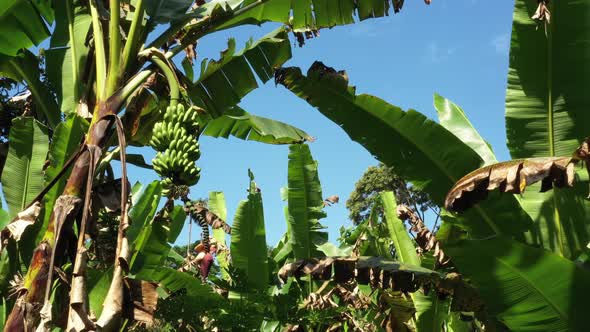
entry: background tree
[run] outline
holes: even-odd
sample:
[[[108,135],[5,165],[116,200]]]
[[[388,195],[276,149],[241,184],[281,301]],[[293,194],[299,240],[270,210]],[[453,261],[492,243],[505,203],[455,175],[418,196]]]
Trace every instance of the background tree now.
[[[429,199],[428,195],[424,192],[415,188],[405,180],[395,173],[395,169],[380,162],[378,165],[369,167],[357,182],[353,191],[346,202],[346,207],[350,211],[349,217],[353,222],[356,225],[368,219],[372,207],[378,198],[380,193],[384,191],[390,191],[394,192],[397,202],[408,206],[418,213],[422,220],[425,220],[426,211],[432,211],[436,217],[433,222],[436,226],[440,218],[440,208]]]

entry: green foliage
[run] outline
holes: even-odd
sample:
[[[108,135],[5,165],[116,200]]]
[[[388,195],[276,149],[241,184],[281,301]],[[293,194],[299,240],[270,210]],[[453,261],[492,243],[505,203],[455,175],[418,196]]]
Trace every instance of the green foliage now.
[[[397,204],[393,192],[382,192],[380,195],[380,203],[383,207],[384,213],[384,220],[387,226],[391,238],[396,249],[396,257],[400,262],[411,265],[417,266],[421,266],[420,259],[416,252],[414,243],[410,238],[403,222],[403,221],[398,218],[396,212]]]
[[[254,181],[254,175],[249,170],[250,182],[248,199],[240,202],[236,211],[232,228],[231,246],[232,260],[233,267],[243,270],[246,276],[251,290],[262,291],[268,286],[268,274],[267,251],[266,238],[262,200],[262,196]]]
[[[228,252],[223,249],[227,248],[226,241],[226,234],[224,230],[220,228],[221,229],[213,229],[213,236],[217,242],[218,252],[217,250],[216,257],[219,263],[222,279],[228,279],[227,270],[229,266],[229,261]],[[225,196],[223,192],[210,192],[209,197],[208,206],[209,210],[219,217],[221,219],[225,221],[227,220],[227,210],[226,205]]]
[[[76,113],[79,106],[83,112],[85,104],[80,104],[79,100],[87,86],[88,75],[85,71],[86,64],[90,47],[87,42],[87,35],[90,29],[91,17],[88,8],[84,6],[74,6],[74,1],[54,1],[54,7],[56,19],[56,25],[50,39],[50,48],[45,51],[47,79],[55,92],[60,109],[63,114]],[[69,29],[71,24],[72,30],[71,36]]]
[[[201,122],[204,124],[202,128],[202,135],[218,138],[220,137],[227,138],[231,135],[240,139],[265,143],[270,144],[287,144],[300,143],[312,139],[307,133],[302,130],[284,123],[266,118],[253,115],[246,112],[240,108],[236,106],[231,109],[226,111],[223,116],[213,119],[205,119],[206,114],[201,116]]]
[[[300,30],[303,31],[311,29],[330,28],[334,26],[350,24],[355,23],[355,18],[361,20],[388,15],[391,7],[395,7],[395,13],[401,8],[400,2],[387,0],[383,1],[364,1],[356,2],[345,0],[310,0],[292,1],[270,0],[263,4],[231,19],[219,28],[225,28],[242,24],[260,24],[266,22],[278,22],[291,25],[296,31]],[[257,0],[247,0],[240,3],[243,7],[248,6]]]
[[[579,308],[584,307],[588,301],[587,296],[590,292],[590,273],[577,267],[573,262],[542,249],[534,248],[504,237],[496,237],[485,240],[465,240],[446,249],[459,269],[471,278],[486,302],[489,312],[513,331],[583,331],[587,325],[586,319],[578,314]]]
[[[381,161],[394,168],[397,174],[413,184],[417,188],[427,193],[434,203],[441,206],[448,190],[464,175],[477,168],[482,164],[482,160],[475,152],[446,129],[414,110],[404,111],[376,97],[368,95],[356,95],[353,87],[348,87],[347,78],[341,73],[316,61],[310,68],[306,77],[299,68],[284,68],[278,75],[278,81],[299,97],[305,100],[338,125],[354,140],[358,142]],[[481,204],[462,219],[462,226],[477,236],[497,233],[518,234],[532,225],[530,219],[512,196],[501,196]],[[396,149],[391,149],[381,142],[396,142]]]
[[[20,212],[31,203],[34,198],[42,191],[44,182],[43,168],[49,145],[47,133],[47,128],[32,117],[21,117],[13,120],[12,126],[9,139],[10,143],[9,151],[5,166],[2,175],[2,188],[4,196],[8,205],[9,218],[12,219]]]
[[[434,94],[434,106],[437,112],[439,120],[441,125],[451,132],[463,142],[477,152],[484,162],[484,165],[492,164],[498,162],[490,146],[473,127],[463,110],[457,105],[451,101],[437,94]]]
[[[354,191],[350,194],[349,198],[346,202],[346,206],[349,211],[349,218],[357,225],[368,218],[372,207],[377,200],[382,191],[393,191],[395,195],[396,200],[413,208],[419,207],[417,212],[424,212],[429,208],[436,208],[425,193],[414,188],[403,179],[396,174],[394,168],[385,165],[381,163],[377,166],[369,167],[355,185]]]
[[[264,83],[273,77],[274,67],[279,67],[291,58],[291,49],[286,29],[281,27],[255,42],[250,40],[244,49],[236,53],[236,47],[234,38],[229,40],[227,49],[222,52],[220,60],[202,60],[200,77],[195,83],[189,83],[188,94],[194,103],[206,109],[208,114],[214,118],[221,116],[227,111],[232,109],[247,94],[258,87],[256,76]]]
[[[52,128],[54,128],[59,124],[61,117],[58,107],[53,97],[52,92],[46,81],[43,77],[43,71],[40,62],[40,57],[35,56],[30,50],[24,50],[14,57],[6,57],[0,53],[0,76],[9,78],[17,82],[24,82],[31,93],[32,98],[35,102],[34,106],[37,111],[37,117],[42,120]]]
[[[517,0],[515,4],[506,97],[506,130],[509,150],[513,159],[522,158],[556,156],[570,156],[588,134],[585,124],[590,121],[590,115],[587,111],[590,97],[584,87],[590,85],[590,69],[587,65],[588,43],[590,39],[590,3],[575,1],[554,1],[550,2],[551,22],[544,28],[530,18],[536,10],[537,4],[522,0]],[[533,218],[535,226],[527,237],[529,243],[543,247],[571,259],[580,254],[590,240],[590,224],[586,218],[590,213],[590,203],[581,198],[587,195],[588,182],[587,175],[579,172],[580,180],[573,191],[554,190],[544,193],[538,193],[539,186],[532,187],[522,199],[522,206]],[[529,61],[534,56],[535,62]]]
[[[53,11],[51,7],[52,1],[46,0],[33,2],[25,0],[10,0],[4,1],[0,5],[0,30],[2,33],[0,39],[0,54],[5,54],[13,56],[21,49],[30,47],[39,44],[49,36],[50,32],[45,21],[53,22]]]
[[[295,260],[316,257],[319,253],[316,246],[327,241],[327,232],[320,231],[324,228],[318,220],[327,216],[323,209],[324,205],[323,203],[322,192],[317,169],[317,162],[313,159],[308,145],[304,144],[290,146],[288,170],[288,207],[289,241]]]

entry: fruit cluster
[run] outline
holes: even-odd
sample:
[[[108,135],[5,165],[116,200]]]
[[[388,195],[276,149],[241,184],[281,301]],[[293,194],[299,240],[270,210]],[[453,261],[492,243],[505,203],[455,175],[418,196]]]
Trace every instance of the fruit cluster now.
[[[176,106],[168,106],[162,120],[154,125],[152,136],[150,144],[157,152],[156,157],[152,160],[153,168],[163,179],[163,184],[164,188],[169,188],[173,186],[191,186],[196,184],[200,177],[200,169],[194,164],[200,157],[198,138],[199,133],[198,116],[197,110],[193,108],[185,109],[181,103]]]

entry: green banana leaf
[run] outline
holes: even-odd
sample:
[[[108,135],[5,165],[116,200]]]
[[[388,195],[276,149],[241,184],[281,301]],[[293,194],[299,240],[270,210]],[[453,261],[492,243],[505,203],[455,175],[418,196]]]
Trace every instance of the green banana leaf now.
[[[226,239],[226,234],[224,230],[220,228],[221,229],[213,229],[212,232],[213,236],[218,243],[218,251],[216,255],[216,258],[219,264],[221,270],[220,272],[223,279],[227,280],[229,276],[227,272],[229,265],[228,252],[224,250],[222,252],[219,248],[227,248]],[[222,220],[227,221],[227,211],[225,197],[223,192],[218,191],[214,191],[209,193],[209,197],[208,206],[209,210],[216,215]]]
[[[169,268],[160,266],[154,270],[137,277],[138,279],[157,282],[171,293],[184,289],[187,291],[185,295],[189,300],[184,302],[186,306],[181,309],[186,310],[190,310],[190,308],[198,308],[202,310],[204,308],[215,308],[223,299],[221,296],[214,292],[213,288],[203,283],[198,279],[188,274]]]
[[[10,144],[7,158],[1,178],[2,188],[4,196],[8,205],[9,218],[12,219],[28,205],[41,192],[44,187],[44,181],[43,168],[47,155],[49,142],[46,127],[32,117],[21,117],[13,119],[10,132],[9,139]]]
[[[262,198],[261,194],[256,185],[253,174],[249,170],[250,182],[248,199],[240,202],[236,211],[232,226],[231,247],[232,262],[233,266],[243,271],[247,277],[247,283],[253,290],[264,291],[268,285],[268,268],[266,239]]]
[[[390,166],[395,167],[397,173],[428,194],[435,203],[442,206],[447,192],[460,178],[482,165],[482,159],[472,149],[443,127],[414,110],[404,111],[376,97],[368,95],[356,95],[354,87],[349,87],[346,75],[324,65],[317,61],[310,67],[306,78],[299,68],[284,68],[277,73],[277,81],[299,97],[305,100],[338,125],[355,141],[362,145],[379,160]],[[475,236],[486,236],[496,233],[517,234],[531,227],[531,219],[520,207],[511,195],[492,194],[493,198],[481,203],[462,217],[460,224],[467,229]]]
[[[50,40],[50,48],[45,51],[47,78],[54,89],[62,113],[68,113],[75,112],[78,105],[79,98],[85,88],[84,74],[89,48],[87,45],[87,36],[90,29],[91,19],[87,6],[73,6],[72,1],[55,1],[55,7],[56,25]],[[71,25],[73,36],[69,35],[69,25]]]
[[[188,84],[188,94],[195,104],[206,109],[212,117],[219,117],[227,110],[237,105],[244,96],[258,87],[256,76],[264,83],[273,77],[275,68],[279,67],[291,58],[291,51],[290,42],[285,28],[282,27],[273,31],[255,42],[250,40],[244,49],[236,53],[236,47],[234,38],[229,40],[227,49],[222,52],[219,60],[203,60],[199,78],[196,82]]]
[[[193,2],[192,0],[145,0],[144,4],[146,12],[149,17],[149,25],[162,24],[168,23],[177,19],[185,14]]]
[[[513,331],[547,332],[554,331],[585,331],[587,327],[587,318],[580,314],[580,309],[590,306],[588,295],[590,291],[590,272],[577,267],[573,262],[545,250],[528,246],[505,237],[494,237],[486,240],[464,240],[452,246],[445,247],[445,251],[450,255],[460,271],[476,285],[487,306],[487,311]]]
[[[20,82],[25,82],[34,102],[40,116],[46,119],[50,127],[55,129],[60,122],[61,116],[59,109],[47,84],[40,79],[41,73],[39,69],[39,59],[32,53],[28,50],[24,50],[13,57],[8,57],[4,55],[0,54],[0,76],[4,76]],[[5,34],[10,34],[5,30],[1,30]]]
[[[106,297],[112,281],[113,271],[112,267],[105,271],[97,270],[89,267],[86,271],[87,275],[88,303],[91,310],[99,317],[102,312],[103,308],[104,300]]]
[[[522,158],[556,156],[570,156],[588,134],[590,95],[586,92],[590,82],[590,68],[588,64],[588,44],[590,40],[590,2],[567,0],[550,2],[551,22],[545,26],[530,19],[537,7],[537,3],[523,0],[515,1],[506,98],[506,129],[509,149],[513,159]],[[546,193],[538,193],[538,187],[532,187],[522,199],[523,206],[535,221],[535,229],[527,236],[531,243],[542,246],[566,257],[575,258],[590,240],[590,224],[585,216],[590,215],[590,204],[582,199],[587,193],[588,183],[579,183],[573,191],[550,191]],[[588,179],[583,174],[581,182]]]
[[[51,7],[52,1],[48,0],[33,1],[23,0],[5,0],[0,3],[0,30],[2,33],[0,36],[0,54],[5,54],[11,56],[17,55],[18,50],[40,44],[44,40],[49,37],[50,33],[47,23],[51,24],[53,21],[53,11]]]
[[[87,121],[74,114],[58,125],[53,134],[51,142],[49,146],[49,153],[48,155],[49,165],[45,171],[44,185],[46,185],[56,177],[70,157],[75,153],[80,146],[86,132],[88,126]],[[42,225],[40,229],[37,233],[37,244],[43,236],[53,210],[54,205],[56,200],[63,191],[68,177],[71,172],[71,167],[44,197],[44,207],[41,215]]]
[[[304,144],[290,145],[288,168],[288,228],[290,232],[288,238],[296,260],[322,256],[316,247],[327,241],[328,237],[326,232],[322,231],[325,227],[320,224],[319,219],[326,217],[326,213],[323,210],[323,202],[321,185],[319,180],[317,162],[313,159],[308,145]]]
[[[304,142],[312,139],[307,133],[302,130],[282,122],[250,114],[236,106],[228,110],[220,117],[213,119],[204,119],[208,114],[201,115],[203,125],[201,129],[203,135],[217,138],[220,137],[227,138],[231,135],[240,139],[260,142],[270,144],[291,144]]]
[[[416,252],[416,248],[414,243],[410,237],[403,221],[398,218],[396,212],[397,204],[393,192],[389,191],[380,193],[380,202],[383,208],[385,221],[389,231],[389,235],[393,242],[396,249],[396,254],[399,261],[406,264],[417,266],[421,266],[421,261]]]
[[[134,197],[134,204],[129,213],[129,217],[131,221],[131,225],[127,230],[127,237],[130,244],[133,244],[146,225],[150,224],[157,210],[161,197],[162,188],[160,182],[161,181],[152,181],[142,192],[137,194],[137,198]]]
[[[397,206],[394,194],[390,191],[380,193],[380,202],[383,208],[385,220],[389,231],[389,235],[393,242],[396,249],[396,256],[401,263],[416,266],[422,266],[422,262],[416,251],[415,243],[411,239],[403,221],[398,218],[396,211]],[[421,289],[416,292],[411,294],[412,299],[416,312],[415,314],[416,318],[415,325],[418,332],[436,331],[440,330],[444,322],[448,318],[450,301],[439,299],[438,295],[433,292],[426,296]]]
[[[462,109],[457,105],[448,99],[435,93],[434,96],[434,106],[438,115],[440,124],[452,133],[475,151],[482,159],[485,165],[497,163],[497,160],[489,143],[484,140],[473,126]]]
[[[383,17],[389,14],[392,4],[392,0],[364,1],[336,0],[299,0],[295,1],[277,0],[267,0],[262,4],[244,12],[218,27],[218,29],[222,29],[243,24],[254,24],[259,25],[265,22],[276,22],[288,24],[296,30],[301,30],[327,28],[339,25],[343,25],[355,23],[355,19],[362,20],[377,17]],[[257,2],[256,0],[247,0],[241,2],[237,8],[243,8]]]

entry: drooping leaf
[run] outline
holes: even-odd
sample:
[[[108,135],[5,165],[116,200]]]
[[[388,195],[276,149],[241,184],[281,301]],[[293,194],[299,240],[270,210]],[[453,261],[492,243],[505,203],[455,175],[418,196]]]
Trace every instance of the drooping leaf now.
[[[570,156],[561,158],[535,158],[503,162],[481,168],[466,175],[457,182],[449,192],[445,200],[445,208],[450,211],[460,212],[470,208],[479,201],[486,198],[488,191],[498,189],[502,192],[519,194],[524,192],[526,187],[537,182],[542,181],[541,193],[553,188],[572,187],[574,180],[574,160]]]
[[[237,106],[228,110],[220,117],[203,121],[202,134],[207,136],[228,138],[230,135],[240,139],[260,142],[270,144],[293,144],[311,140],[311,137],[304,131],[279,121],[253,115],[248,113]]]
[[[85,120],[75,115],[71,115],[66,121],[59,124],[55,130],[50,144],[48,157],[49,165],[45,171],[45,177],[44,184],[45,186],[56,177],[69,159],[77,150],[82,142],[88,125]],[[63,190],[68,177],[71,171],[70,168],[45,196],[44,201],[44,208],[42,214],[42,225],[37,236],[37,243],[41,240],[50,218],[56,200]]]
[[[223,24],[218,28],[220,29],[243,24],[259,24],[270,21],[274,22],[278,22],[290,25],[296,30],[301,30],[327,28],[339,25],[343,25],[350,24],[370,18],[383,17],[390,14],[390,8],[394,7],[396,13],[402,5],[394,6],[394,4],[399,2],[395,0],[373,1],[327,0],[304,0],[296,1],[274,0],[269,0],[263,4],[246,11]],[[243,8],[256,2],[256,0],[247,0],[242,2],[238,8]]]
[[[213,229],[213,236],[217,242],[218,251],[216,255],[217,260],[219,264],[221,270],[221,274],[224,279],[227,279],[228,276],[227,271],[229,264],[227,248],[226,241],[226,232],[221,228]],[[227,220],[227,211],[224,193],[218,191],[214,191],[209,193],[209,197],[208,206],[211,211],[218,216],[223,220]]]
[[[200,78],[189,86],[188,93],[194,103],[204,108],[213,117],[221,116],[224,112],[238,104],[243,97],[251,91],[257,88],[256,76],[264,83],[273,77],[274,69],[279,67],[291,58],[291,49],[287,33],[284,28],[279,28],[255,42],[250,40],[244,49],[236,53],[235,48],[235,40],[230,39],[228,49],[223,51],[219,60],[204,60],[201,66]]]
[[[579,315],[579,308],[588,307],[590,290],[590,273],[578,267],[572,262],[557,255],[538,248],[534,248],[504,237],[495,237],[485,240],[466,240],[445,248],[461,272],[475,284],[486,304],[488,312],[513,331],[582,331],[586,329],[587,322],[584,316]]]
[[[398,175],[410,181],[417,188],[426,192],[436,204],[443,205],[447,191],[462,177],[482,165],[482,160],[475,152],[447,130],[414,110],[404,111],[373,96],[367,95],[356,95],[354,87],[348,87],[348,81],[344,73],[339,73],[317,61],[309,70],[306,78],[298,68],[284,68],[277,72],[276,79],[295,94],[317,108],[320,112],[340,126],[353,140],[358,142],[378,159],[388,165],[394,167]],[[524,231],[531,225],[530,219],[512,196],[504,195],[495,199],[480,203],[477,208],[465,215],[460,224],[478,236],[485,236],[494,233],[505,233],[512,234]]]
[[[467,117],[464,111],[457,105],[451,101],[437,94],[434,94],[434,106],[438,114],[440,124],[460,139],[467,145],[477,152],[484,162],[484,165],[487,165],[498,162],[490,146],[480,135],[475,129]]]
[[[0,54],[5,54],[11,56],[15,56],[20,49],[27,48],[39,44],[51,34],[46,23],[52,24],[53,20],[53,11],[51,7],[52,1],[48,0],[33,1],[23,0],[5,0],[0,3],[0,30],[2,33],[0,36]]]
[[[417,266],[408,265],[397,262],[376,257],[325,257],[320,259],[316,258],[301,260],[283,266],[279,272],[279,276],[283,281],[290,277],[294,277],[298,278],[306,275],[310,275],[317,280],[333,280],[338,283],[343,283],[354,281],[362,285],[371,284],[384,289],[391,289],[406,292],[415,292],[421,285],[435,285],[442,279],[442,275],[434,271]]]
[[[589,133],[585,125],[590,122],[590,115],[587,111],[590,99],[585,87],[590,84],[590,69],[587,65],[587,45],[590,40],[590,3],[582,1],[551,1],[549,6],[553,18],[546,28],[531,18],[539,5],[535,2],[516,0],[514,9],[506,101],[506,129],[508,145],[512,158],[553,157],[569,156]],[[590,204],[582,198],[588,185],[587,175],[577,172],[584,183],[575,186],[574,190],[556,190],[539,194],[537,188],[533,188],[522,199],[522,206],[532,217],[535,223],[533,230],[527,237],[531,243],[541,246],[570,258],[576,257],[590,240],[590,222],[583,216],[590,215]]]
[[[8,57],[0,54],[0,76],[8,77],[16,81],[20,81],[25,82],[35,103],[34,104],[40,116],[45,117],[50,127],[54,128],[59,124],[61,116],[58,106],[49,88],[46,83],[41,81],[41,73],[39,69],[39,59],[32,53],[28,50],[24,50],[13,57]]]
[[[248,199],[240,202],[236,211],[232,226],[231,247],[232,262],[234,267],[238,268],[245,272],[249,286],[256,290],[261,291],[265,290],[268,285],[268,273],[267,250],[263,208],[262,201],[262,196],[256,185],[252,174],[249,170],[250,180]]]
[[[294,254],[294,259],[305,259],[313,257],[317,257],[319,253],[316,246],[321,244],[327,241],[327,233],[322,231],[323,227],[318,220],[327,216],[323,209],[323,199],[321,185],[319,179],[317,162],[313,159],[308,145],[304,144],[290,145],[288,169],[288,207],[289,241]]]
[[[3,193],[8,205],[9,219],[13,218],[21,211],[42,191],[44,184],[43,166],[47,157],[48,147],[48,143],[47,128],[32,117],[20,117],[13,119],[9,137],[9,150],[8,155],[1,179]]]

